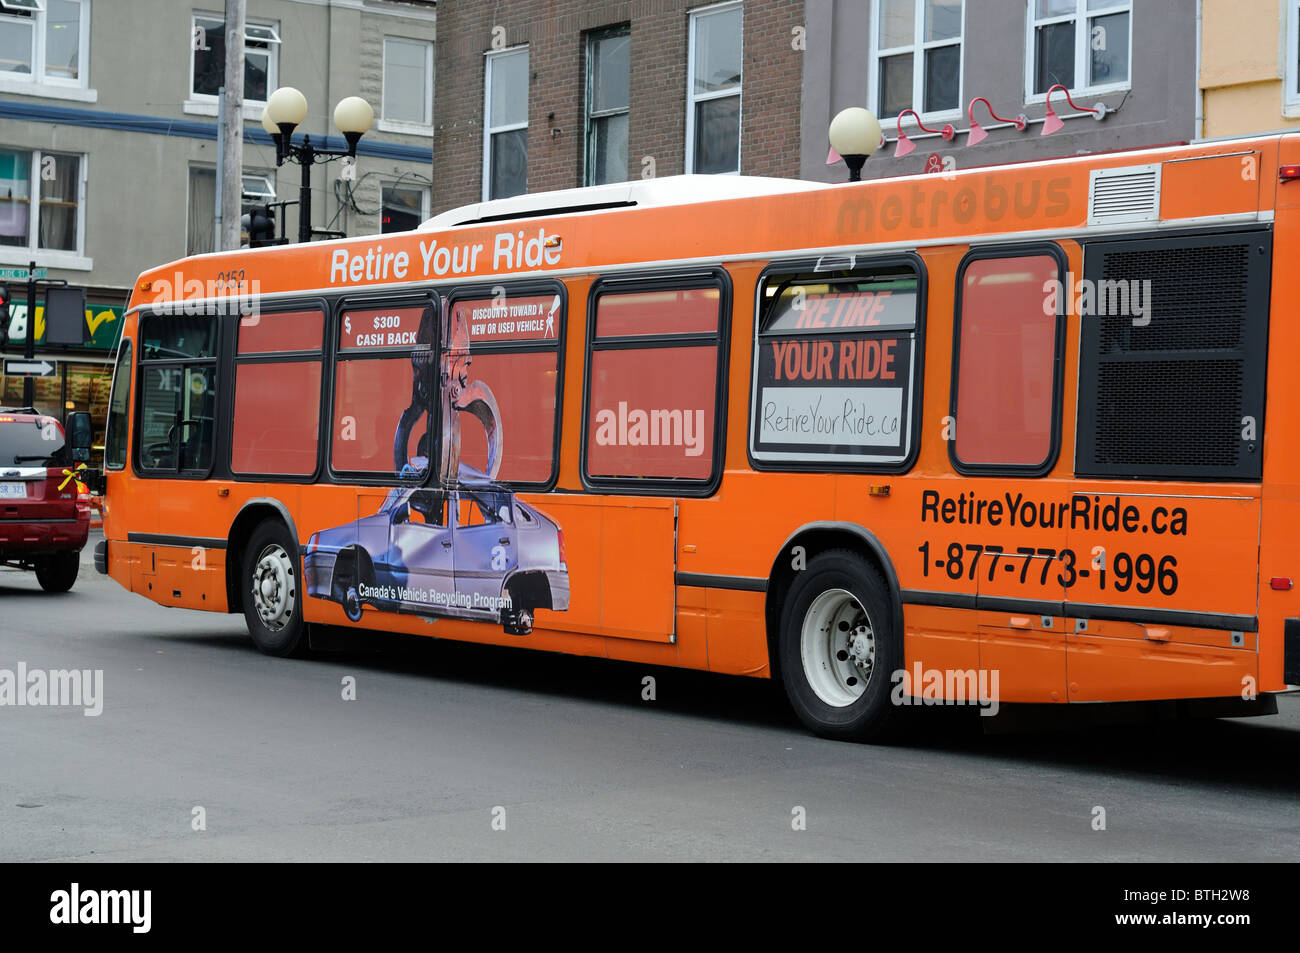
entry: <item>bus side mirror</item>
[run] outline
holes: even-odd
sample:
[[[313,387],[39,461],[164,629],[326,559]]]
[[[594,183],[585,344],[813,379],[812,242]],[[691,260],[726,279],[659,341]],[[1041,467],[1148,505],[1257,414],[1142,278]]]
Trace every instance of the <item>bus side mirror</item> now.
[[[88,463],[90,459],[90,454],[93,437],[93,432],[90,414],[86,412],[75,412],[67,415],[65,426],[73,463]]]

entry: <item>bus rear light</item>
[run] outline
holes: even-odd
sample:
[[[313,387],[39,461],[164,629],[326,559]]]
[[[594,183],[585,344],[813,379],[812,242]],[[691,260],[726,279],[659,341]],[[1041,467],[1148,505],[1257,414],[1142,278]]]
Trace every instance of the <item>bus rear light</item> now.
[[[559,561],[561,565],[567,565],[566,550],[564,534],[562,529],[557,529],[558,549]]]
[[[1279,179],[1284,182],[1300,179],[1300,164],[1287,164],[1279,167]]]
[[[1293,587],[1293,580],[1289,577],[1272,577],[1270,580],[1270,585],[1273,590],[1284,591],[1290,591]]]

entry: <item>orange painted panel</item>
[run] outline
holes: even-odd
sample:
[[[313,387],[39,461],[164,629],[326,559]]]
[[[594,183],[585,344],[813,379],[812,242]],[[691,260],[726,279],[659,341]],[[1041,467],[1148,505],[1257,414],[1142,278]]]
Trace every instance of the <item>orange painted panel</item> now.
[[[1241,154],[1222,155],[1165,161],[1161,167],[1161,218],[1165,220],[1214,215],[1238,214],[1256,211],[1259,205],[1261,179],[1274,180],[1277,174],[1276,168],[1263,168],[1259,151],[1249,150]],[[1224,152],[1239,153],[1240,149],[1225,147]]]

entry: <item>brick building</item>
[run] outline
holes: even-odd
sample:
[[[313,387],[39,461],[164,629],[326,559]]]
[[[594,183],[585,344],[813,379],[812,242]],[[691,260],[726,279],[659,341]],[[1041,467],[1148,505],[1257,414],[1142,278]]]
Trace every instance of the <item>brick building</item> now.
[[[470,0],[443,0],[438,5],[433,203],[435,212],[489,198],[691,172],[736,172],[798,178],[804,7],[802,0],[750,0],[714,3],[686,0],[509,0],[489,4]]]

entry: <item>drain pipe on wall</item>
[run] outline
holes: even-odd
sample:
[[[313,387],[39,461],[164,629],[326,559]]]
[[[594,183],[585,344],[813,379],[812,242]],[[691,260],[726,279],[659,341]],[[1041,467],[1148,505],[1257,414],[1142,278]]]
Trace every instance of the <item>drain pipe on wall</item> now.
[[[1204,0],[1197,0],[1195,40],[1196,45],[1195,56],[1196,88],[1195,126],[1194,134],[1196,140],[1204,139],[1204,120],[1205,94],[1202,79],[1202,48],[1203,10]]]

